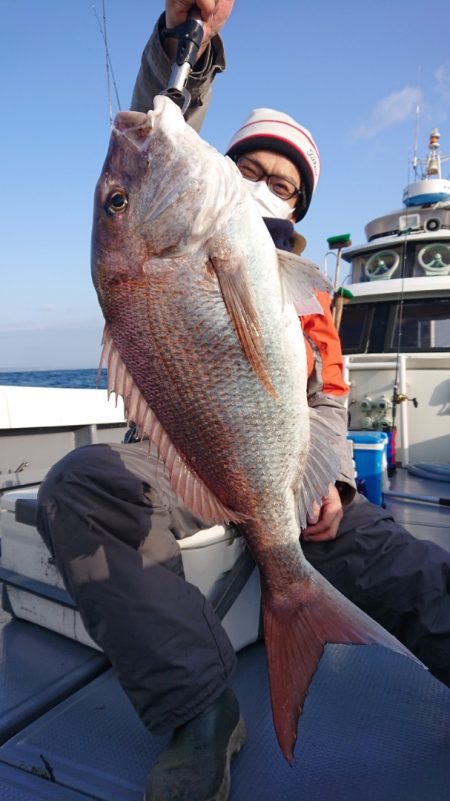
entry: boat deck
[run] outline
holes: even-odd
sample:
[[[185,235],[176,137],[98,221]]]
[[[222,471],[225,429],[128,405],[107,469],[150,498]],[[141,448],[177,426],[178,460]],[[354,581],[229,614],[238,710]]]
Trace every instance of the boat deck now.
[[[312,685],[299,728],[295,765],[291,768],[283,760],[275,741],[271,719],[263,646],[257,644],[240,652],[237,672],[232,682],[239,696],[249,732],[248,741],[234,762],[231,801],[268,800],[300,801],[302,797],[314,801],[418,801],[447,801],[450,778],[450,691],[417,665],[377,647],[328,646]],[[23,674],[11,676],[17,708],[21,705],[21,690],[25,696],[22,711],[5,709],[1,720],[15,713],[15,724],[24,726],[14,735],[5,734],[0,750],[0,799],[7,801],[33,799],[76,801],[86,797],[104,801],[140,801],[147,771],[166,741],[151,737],[141,725],[110,669],[95,677],[103,659],[84,646],[69,642],[53,632],[39,631],[39,652],[36,656],[36,627],[16,619],[3,627],[2,643],[9,640],[8,661],[15,661],[26,653],[34,690],[45,700],[44,707],[34,709],[34,719],[30,721]],[[67,698],[58,701],[58,693],[52,694],[52,680],[58,671],[66,686]],[[68,645],[75,665],[70,675],[66,675]],[[85,670],[84,685],[79,688],[80,674]]]
[[[295,764],[291,768],[280,755],[273,732],[263,644],[257,644],[240,651],[233,683],[248,726],[248,741],[234,761],[230,801],[301,801],[362,801],[448,801],[450,782],[450,691],[416,663],[376,646],[327,646],[310,690],[300,722]],[[167,740],[150,736],[136,716],[103,655],[62,636],[2,613],[0,620],[0,801],[141,801],[146,774]],[[418,536],[427,537],[450,549],[450,508],[390,498],[388,504],[397,518]],[[424,482],[399,471],[390,488],[419,495],[450,496],[450,486],[440,482]]]
[[[405,469],[399,469],[390,480],[390,491],[404,493],[415,496],[416,500],[407,500],[390,496],[385,498],[385,505],[392,513],[393,517],[413,534],[417,538],[431,540],[450,551],[450,507],[442,506],[419,500],[425,496],[443,497],[450,498],[450,482],[423,479],[410,474]]]

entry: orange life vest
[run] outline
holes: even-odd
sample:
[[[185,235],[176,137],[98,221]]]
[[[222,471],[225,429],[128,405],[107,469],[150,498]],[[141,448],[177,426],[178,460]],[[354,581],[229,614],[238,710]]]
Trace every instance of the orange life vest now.
[[[323,315],[317,314],[306,315],[299,318],[305,335],[308,372],[309,377],[313,373],[317,359],[321,363],[317,371],[322,377],[322,391],[326,394],[340,396],[348,394],[349,388],[343,378],[343,360],[340,339],[332,318],[330,306],[331,300],[328,292],[317,292],[317,297],[324,311]]]

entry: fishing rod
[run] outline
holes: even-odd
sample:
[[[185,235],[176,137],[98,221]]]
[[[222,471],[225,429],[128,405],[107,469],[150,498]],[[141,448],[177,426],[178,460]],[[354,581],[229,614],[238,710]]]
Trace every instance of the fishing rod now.
[[[180,107],[184,116],[189,107],[191,100],[191,95],[186,87],[188,79],[195,63],[203,38],[204,28],[199,9],[195,5],[186,20],[178,26],[163,30],[161,35],[163,39],[172,38],[178,40],[177,51],[167,87],[161,94],[168,96]]]
[[[399,385],[400,375],[400,362],[402,350],[403,324],[405,293],[404,287],[406,275],[407,259],[408,237],[411,232],[412,228],[406,228],[398,234],[403,234],[404,238],[401,247],[401,282],[400,297],[397,309],[397,342],[395,362],[395,372],[392,390],[392,422],[390,427],[391,433],[391,458],[390,471],[396,472],[396,445],[397,423],[397,407],[402,403],[410,401],[416,409],[418,406],[418,401],[416,397],[410,397],[405,393],[406,387],[401,388]]]
[[[450,507],[450,498],[427,495],[417,495],[399,491],[391,490],[383,490],[383,495],[388,497],[412,500],[420,503],[421,502],[430,503],[446,507]]]

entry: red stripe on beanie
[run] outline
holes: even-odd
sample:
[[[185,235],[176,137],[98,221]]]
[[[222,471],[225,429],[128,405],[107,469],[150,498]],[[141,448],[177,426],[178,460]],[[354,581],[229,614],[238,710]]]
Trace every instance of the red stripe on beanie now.
[[[261,124],[268,123],[278,125],[282,124],[292,128],[297,131],[305,137],[309,142],[313,148],[319,158],[318,150],[314,141],[305,129],[283,120],[271,119],[257,119],[259,120],[254,120],[243,125],[236,133],[233,138],[237,137],[242,130],[249,127]],[[270,134],[259,134],[265,136]],[[285,141],[290,141],[288,140],[282,140]]]

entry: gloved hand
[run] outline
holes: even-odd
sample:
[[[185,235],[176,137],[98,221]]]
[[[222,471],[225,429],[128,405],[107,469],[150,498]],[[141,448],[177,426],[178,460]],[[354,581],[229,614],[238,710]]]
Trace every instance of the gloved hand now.
[[[199,0],[195,3],[191,0],[166,0],[165,5],[166,27],[171,28],[183,23],[187,18],[189,13],[194,5],[196,5],[201,15],[204,25],[204,30],[202,43],[198,54],[198,58],[202,55],[212,38],[218,34],[230,15],[235,0]],[[166,40],[164,46],[168,55],[173,58],[174,52],[170,49],[175,47],[172,40]]]

